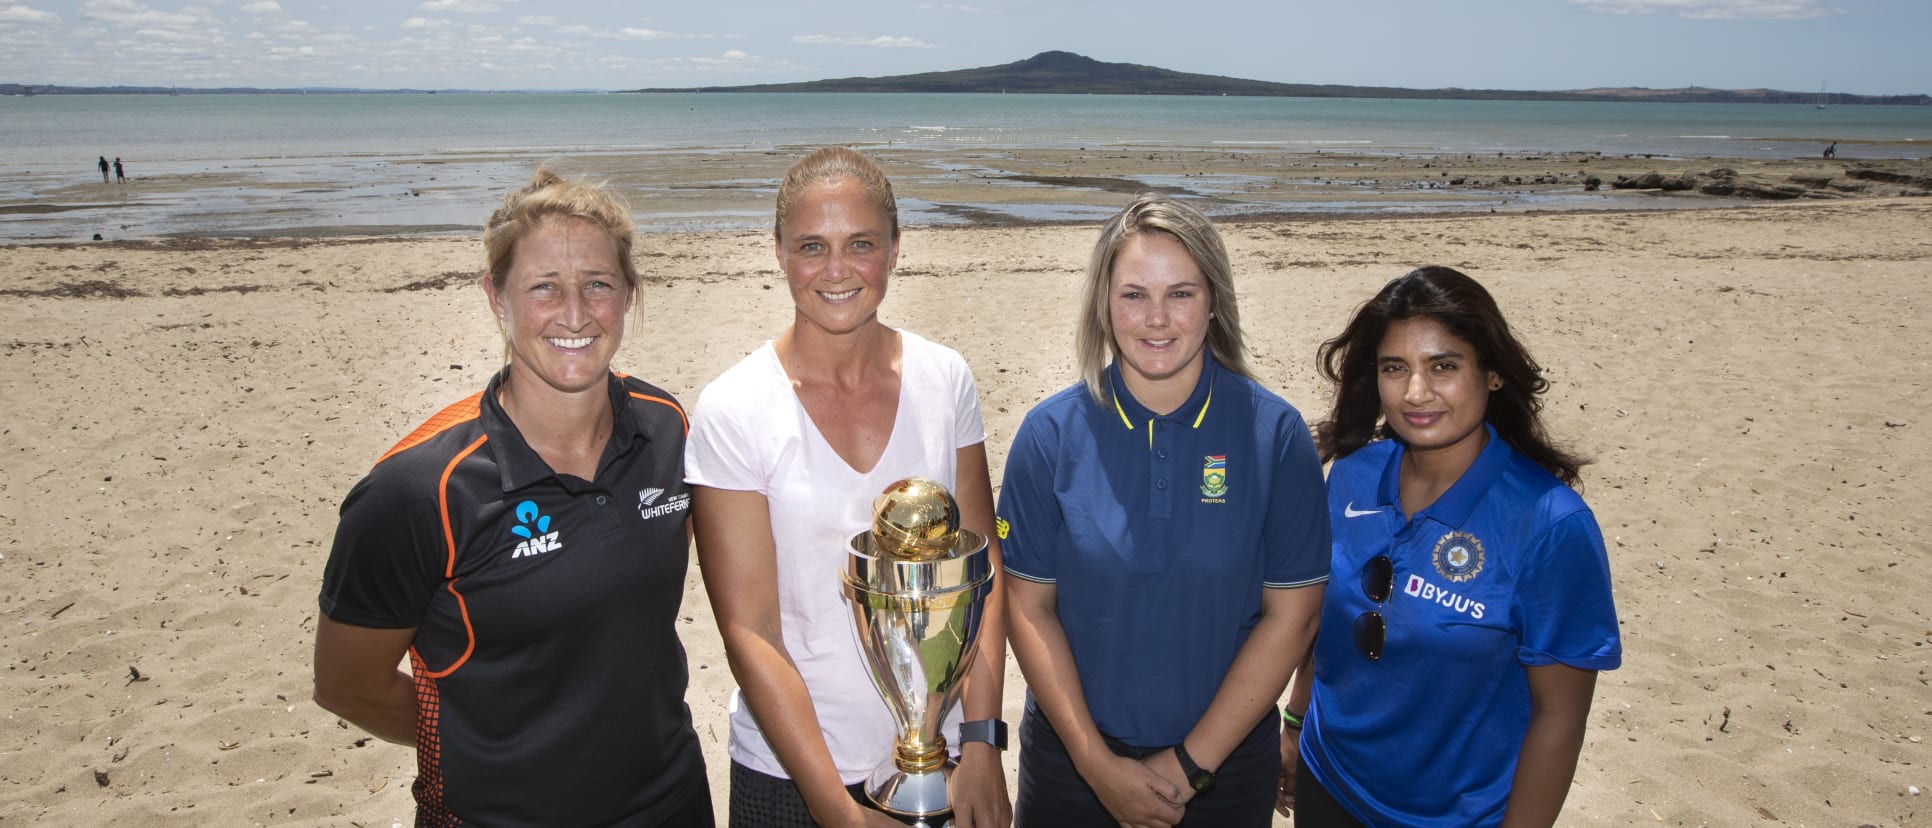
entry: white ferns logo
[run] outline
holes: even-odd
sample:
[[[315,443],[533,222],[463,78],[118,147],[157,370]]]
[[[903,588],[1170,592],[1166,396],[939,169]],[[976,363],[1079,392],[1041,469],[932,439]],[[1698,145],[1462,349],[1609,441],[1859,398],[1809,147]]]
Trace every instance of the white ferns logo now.
[[[658,502],[665,490],[656,486],[639,490],[638,508],[641,519],[648,521],[662,516],[680,513],[688,509],[690,504],[690,495],[686,493],[675,494],[661,503]]]
[[[529,557],[561,549],[562,545],[557,531],[549,531],[552,517],[541,514],[536,502],[526,500],[516,506],[515,513],[519,524],[510,527],[511,533],[525,539],[518,543],[511,557],[516,558]]]

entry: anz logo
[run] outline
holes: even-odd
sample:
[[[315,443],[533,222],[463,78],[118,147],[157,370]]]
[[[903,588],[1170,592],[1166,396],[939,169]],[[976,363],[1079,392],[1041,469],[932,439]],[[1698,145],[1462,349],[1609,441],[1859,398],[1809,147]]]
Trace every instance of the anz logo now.
[[[517,505],[515,512],[519,524],[510,528],[511,533],[525,539],[518,543],[511,557],[515,558],[530,557],[561,549],[560,531],[549,531],[551,517],[542,515],[534,501],[525,501]]]

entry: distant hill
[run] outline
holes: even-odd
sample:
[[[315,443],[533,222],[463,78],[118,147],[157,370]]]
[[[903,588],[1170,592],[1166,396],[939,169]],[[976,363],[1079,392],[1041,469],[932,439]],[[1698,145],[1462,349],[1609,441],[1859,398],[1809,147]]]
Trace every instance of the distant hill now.
[[[860,77],[778,84],[641,89],[630,91],[655,93],[734,92],[1048,93],[1083,94],[1219,95],[1236,96],[1526,100],[1799,103],[1822,102],[1818,94],[1761,89],[1734,91],[1700,88],[1661,90],[1638,88],[1607,88],[1567,91],[1424,89],[1345,85],[1290,84],[1181,72],[1137,64],[1104,62],[1064,51],[1048,51],[1017,62],[989,67],[872,78]],[[1932,95],[1870,96],[1837,93],[1822,97],[1825,104],[1932,105]]]
[[[1631,87],[1554,91],[1453,89],[1423,89],[1349,85],[1280,83],[1175,71],[1137,64],[1104,62],[1069,52],[1048,51],[1014,63],[969,69],[872,78],[859,77],[779,84],[634,89],[636,93],[827,92],[1120,94],[1344,98],[1733,103],[1932,105],[1932,97],[1925,94],[1887,96],[1779,91],[1768,89],[1726,90],[1695,87],[1668,90]],[[171,94],[434,94],[440,92],[470,94],[516,94],[522,92],[601,92],[597,89],[488,91],[453,89],[266,88],[85,87],[0,83],[0,95]]]

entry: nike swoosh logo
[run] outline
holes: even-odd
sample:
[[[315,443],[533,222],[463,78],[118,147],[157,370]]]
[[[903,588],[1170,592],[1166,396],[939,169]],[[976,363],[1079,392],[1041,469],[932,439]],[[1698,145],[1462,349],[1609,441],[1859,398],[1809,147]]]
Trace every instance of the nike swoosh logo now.
[[[1354,510],[1352,502],[1345,506],[1344,515],[1348,518],[1353,518],[1375,514],[1379,514],[1382,510]]]

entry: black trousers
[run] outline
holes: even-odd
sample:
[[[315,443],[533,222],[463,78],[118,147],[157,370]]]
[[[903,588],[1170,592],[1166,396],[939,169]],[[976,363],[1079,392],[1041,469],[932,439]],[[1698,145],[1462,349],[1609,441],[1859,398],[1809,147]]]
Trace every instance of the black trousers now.
[[[1019,778],[1015,809],[1015,828],[1114,828],[1118,825],[1086,781],[1078,773],[1064,745],[1042,711],[1029,699],[1021,724]],[[1278,715],[1271,710],[1217,769],[1215,787],[1187,802],[1180,825],[1189,828],[1265,828],[1271,825],[1280,763]],[[1133,747],[1109,738],[1107,743],[1116,755],[1137,759],[1168,749]]]
[[[727,824],[732,828],[818,828],[818,824],[811,816],[802,795],[792,780],[760,773],[733,760],[730,769],[730,787]],[[861,784],[846,786],[847,794],[864,807],[876,809],[864,792]],[[906,818],[889,815],[902,822],[911,822]]]
[[[1295,804],[1293,815],[1295,828],[1365,828],[1364,824],[1356,819],[1306,769],[1305,754],[1302,763],[1302,771],[1297,774],[1294,785]]]

